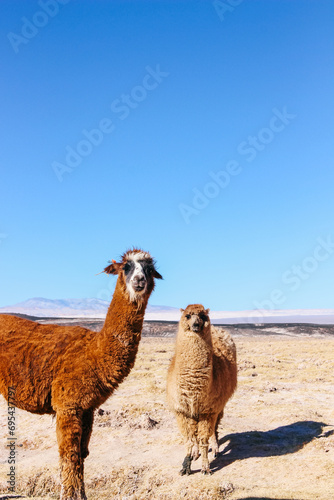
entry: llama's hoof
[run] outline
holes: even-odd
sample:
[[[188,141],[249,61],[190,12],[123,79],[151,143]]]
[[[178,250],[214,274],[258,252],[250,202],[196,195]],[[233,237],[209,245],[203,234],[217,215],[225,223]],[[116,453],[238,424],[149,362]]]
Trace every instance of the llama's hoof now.
[[[212,453],[214,457],[217,457],[219,453],[219,451],[218,447],[213,446],[212,449]]]
[[[212,475],[212,472],[208,466],[207,468],[203,468],[201,471],[202,474],[205,475]]]
[[[180,475],[190,475],[191,473],[191,466],[192,456],[188,455],[187,455],[184,460],[182,466],[182,468],[180,472]]]

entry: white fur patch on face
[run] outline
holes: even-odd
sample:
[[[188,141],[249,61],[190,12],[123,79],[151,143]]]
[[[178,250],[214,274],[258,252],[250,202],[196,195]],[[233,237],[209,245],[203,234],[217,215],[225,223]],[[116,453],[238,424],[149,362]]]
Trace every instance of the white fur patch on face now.
[[[139,279],[145,276],[142,265],[140,263],[136,262],[135,263],[135,268],[132,275],[131,280],[132,281],[133,281],[137,278]]]
[[[130,301],[132,302],[136,302],[134,301],[139,300],[141,299],[141,295],[142,291],[140,294],[134,290],[131,284],[132,283],[127,283],[126,288],[129,295]]]
[[[137,300],[141,300],[146,291],[146,278],[145,281],[145,287],[140,291],[136,291],[133,287],[133,282],[137,279],[145,278],[145,274],[142,266],[139,261],[141,260],[150,259],[150,255],[145,252],[139,252],[135,253],[131,251],[127,256],[127,260],[132,260],[135,266],[130,280],[127,283],[126,287],[129,294],[130,300],[133,302]]]
[[[146,252],[142,252],[142,251],[140,252],[128,252],[130,253],[126,254],[126,258],[135,261],[149,259],[151,259],[151,256]]]

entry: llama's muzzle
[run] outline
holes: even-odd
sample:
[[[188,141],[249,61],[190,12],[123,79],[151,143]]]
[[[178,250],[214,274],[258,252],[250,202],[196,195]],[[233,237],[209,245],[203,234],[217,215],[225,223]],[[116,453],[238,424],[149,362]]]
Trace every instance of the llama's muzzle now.
[[[139,276],[135,276],[131,281],[132,286],[136,292],[139,292],[144,290],[146,285],[146,280],[144,276],[138,277]]]
[[[199,332],[201,329],[201,324],[198,322],[196,322],[192,324],[191,327],[192,331],[195,332]]]

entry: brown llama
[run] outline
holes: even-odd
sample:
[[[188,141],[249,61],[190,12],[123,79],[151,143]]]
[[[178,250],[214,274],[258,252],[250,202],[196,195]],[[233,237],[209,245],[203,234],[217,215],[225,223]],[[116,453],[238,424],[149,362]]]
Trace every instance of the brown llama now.
[[[142,329],[145,311],[149,297],[154,288],[154,279],[163,277],[156,271],[154,261],[149,254],[137,249],[126,251],[118,263],[114,261],[104,269],[104,273],[118,275],[115,291],[102,329],[98,333],[79,326],[63,326],[42,324],[10,315],[0,315],[0,391],[7,400],[9,391],[11,400],[15,393],[15,406],[33,413],[44,414],[56,414],[56,430],[60,457],[61,479],[61,500],[86,500],[84,484],[84,459],[89,455],[88,446],[92,428],[94,410],[103,404],[129,373],[134,364]]]
[[[167,398],[170,409],[175,412],[179,428],[185,440],[186,446],[186,454],[180,474],[191,474],[191,461],[198,458],[200,449],[202,460],[202,474],[211,474],[208,457],[209,439],[211,437],[211,445],[214,456],[218,455],[218,426],[223,415],[224,407],[236,388],[237,379],[236,348],[231,336],[220,328],[216,328],[210,324],[209,310],[198,304],[188,305],[185,310],[181,309],[182,314],[179,325],[174,356],[169,367],[167,381]]]

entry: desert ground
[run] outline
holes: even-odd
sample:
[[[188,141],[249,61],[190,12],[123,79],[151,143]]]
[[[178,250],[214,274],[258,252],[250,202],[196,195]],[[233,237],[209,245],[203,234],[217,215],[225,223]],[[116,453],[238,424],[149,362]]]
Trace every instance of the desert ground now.
[[[259,500],[332,500],[334,489],[334,336],[327,333],[315,335],[299,334],[276,327],[265,334],[255,331],[236,331],[234,338],[237,346],[239,371],[238,389],[227,405],[220,429],[220,455],[211,462],[212,476],[203,476],[200,472],[200,459],[192,464],[193,473],[189,476],[180,476],[179,472],[185,453],[174,415],[166,407],[165,387],[167,370],[174,348],[175,336],[144,336],[141,341],[135,366],[128,377],[119,388],[97,412],[90,445],[90,454],[85,463],[85,481],[88,500],[137,500],[142,499],[167,500],[178,499],[195,500],[218,499]],[[55,422],[50,416],[38,416],[16,409],[16,493],[8,493],[7,476],[9,472],[8,449],[7,402],[0,398],[0,498],[58,499],[60,494],[60,487]]]

